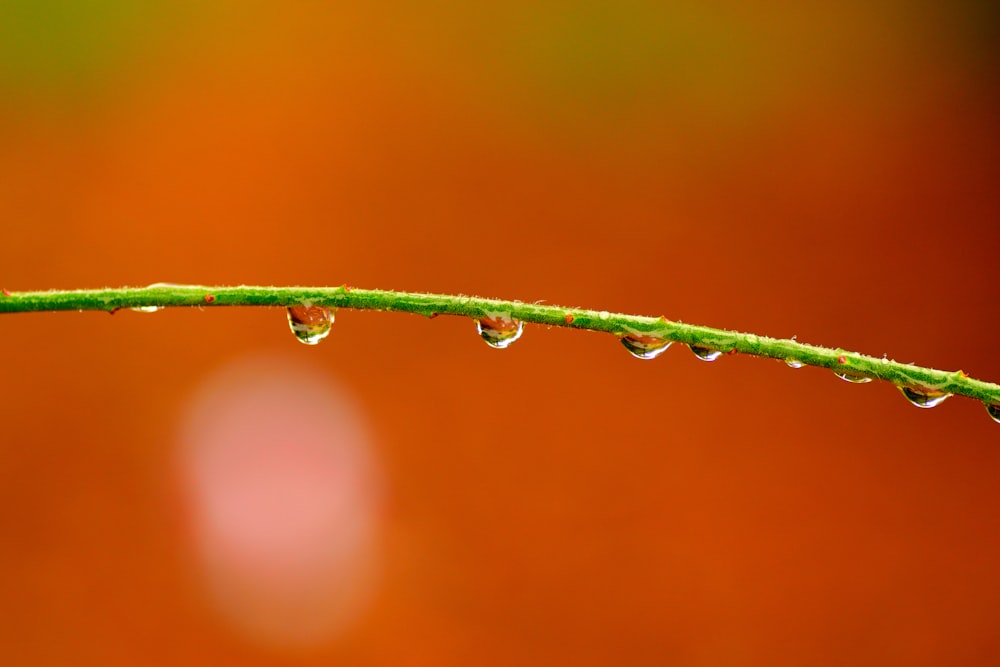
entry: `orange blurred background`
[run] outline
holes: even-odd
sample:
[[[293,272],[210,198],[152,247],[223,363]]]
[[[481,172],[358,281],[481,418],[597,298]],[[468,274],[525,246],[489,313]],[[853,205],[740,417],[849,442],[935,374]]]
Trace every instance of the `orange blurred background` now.
[[[986,665],[1000,653],[1000,431],[976,402],[957,398],[934,410],[915,410],[888,385],[851,386],[822,371],[736,356],[705,365],[677,345],[655,362],[638,362],[609,336],[532,327],[505,353],[490,349],[460,319],[341,311],[329,339],[314,349],[296,343],[277,309],[12,315],[0,318],[0,532],[0,638],[5,664],[478,665]],[[463,293],[646,314],[847,348],[999,380],[1000,108],[995,10],[983,2],[698,3],[612,2],[419,3],[11,1],[0,10],[0,286],[13,290],[139,285],[157,282],[339,285]],[[273,407],[232,409],[332,435],[294,461],[259,431],[260,458],[243,468],[237,446],[192,490],[191,429],[249,385],[267,393],[284,373],[292,381]],[[304,558],[339,584],[311,595],[338,608],[338,620],[308,632],[266,633],[213,587],[228,575],[264,608],[274,590],[310,589]],[[208,565],[197,527],[216,525],[202,501],[218,490],[239,533],[218,538],[231,557],[274,556],[237,572],[227,560]],[[298,529],[340,554],[328,562],[284,527],[312,507],[334,508]],[[263,570],[275,575],[265,593],[253,588]],[[316,405],[296,411],[295,386]]]

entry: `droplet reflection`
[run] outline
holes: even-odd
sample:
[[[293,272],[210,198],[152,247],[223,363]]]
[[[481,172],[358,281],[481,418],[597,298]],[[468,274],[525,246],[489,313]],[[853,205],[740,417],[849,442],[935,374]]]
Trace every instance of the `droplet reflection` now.
[[[1000,404],[985,404],[986,409],[988,414],[994,422],[1000,423]]]
[[[718,359],[723,355],[722,351],[700,346],[689,345],[690,350],[699,360],[707,362],[712,362]]]
[[[868,383],[872,381],[872,379],[868,377],[852,374],[853,373],[835,371],[834,374],[842,380],[850,383],[859,384]]]
[[[655,358],[664,352],[671,346],[672,342],[656,336],[635,334],[629,334],[621,337],[621,342],[631,355],[637,358],[646,360]]]
[[[287,308],[287,315],[289,326],[296,339],[307,345],[315,345],[328,336],[335,318],[334,313],[328,308],[320,306],[295,306]]]
[[[523,323],[505,315],[494,315],[496,316],[481,318],[476,320],[477,331],[481,338],[491,347],[498,349],[504,349],[520,338],[523,332]]]
[[[931,408],[938,405],[951,396],[950,393],[924,388],[902,386],[898,388],[908,401],[915,406],[921,408]]]

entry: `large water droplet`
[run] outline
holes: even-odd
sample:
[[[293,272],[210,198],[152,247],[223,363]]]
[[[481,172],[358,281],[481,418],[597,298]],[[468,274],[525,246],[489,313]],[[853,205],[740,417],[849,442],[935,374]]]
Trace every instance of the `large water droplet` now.
[[[794,369],[799,369],[805,366],[804,363],[796,359],[790,358],[783,360],[787,366]]]
[[[834,371],[835,375],[842,380],[851,383],[859,384],[871,382],[873,380],[868,377],[857,375],[851,373]]]
[[[514,319],[504,315],[476,319],[477,331],[484,341],[491,347],[498,349],[504,349],[520,338],[523,332],[523,322]]]
[[[671,346],[672,342],[655,336],[635,334],[629,334],[621,337],[621,341],[625,348],[635,357],[641,359],[653,359],[663,353]]]
[[[924,408],[931,408],[938,405],[951,396],[951,394],[942,391],[924,388],[901,386],[900,390],[904,396],[909,402],[917,407]]]
[[[690,350],[699,360],[707,362],[713,362],[723,355],[722,351],[701,346],[689,345]]]
[[[327,307],[307,305],[287,307],[287,317],[291,331],[301,343],[308,345],[316,345],[329,334],[335,318],[333,311]]]
[[[989,415],[995,422],[1000,423],[1000,404],[984,404]]]

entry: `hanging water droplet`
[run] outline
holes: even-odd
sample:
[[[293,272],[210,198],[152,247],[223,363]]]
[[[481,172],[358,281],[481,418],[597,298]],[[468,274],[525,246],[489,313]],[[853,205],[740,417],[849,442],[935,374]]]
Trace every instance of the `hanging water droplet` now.
[[[308,345],[316,345],[329,334],[335,318],[333,311],[325,306],[293,306],[287,308],[287,315],[289,326],[292,332],[301,343]]]
[[[937,406],[952,395],[946,392],[925,388],[901,386],[899,389],[907,400],[916,407],[923,408],[931,408]]]
[[[690,350],[699,360],[707,362],[713,362],[723,355],[722,351],[701,346],[689,345]]]
[[[157,312],[160,308],[156,306],[141,306],[139,307],[134,307],[130,309],[133,311],[143,313],[152,313]]]
[[[621,337],[621,341],[625,348],[635,357],[641,359],[654,359],[664,352],[671,346],[672,342],[655,336],[635,334],[629,334]]]
[[[988,414],[995,422],[1000,423],[1000,404],[984,404],[986,408]]]
[[[800,369],[806,365],[802,362],[792,358],[788,358],[784,360],[784,361],[787,366],[794,369]]]
[[[523,332],[523,323],[505,315],[497,315],[476,320],[477,332],[488,345],[496,349],[504,349],[520,338]]]
[[[857,375],[851,373],[834,371],[835,375],[842,380],[851,383],[859,384],[871,382],[873,380],[868,377]]]

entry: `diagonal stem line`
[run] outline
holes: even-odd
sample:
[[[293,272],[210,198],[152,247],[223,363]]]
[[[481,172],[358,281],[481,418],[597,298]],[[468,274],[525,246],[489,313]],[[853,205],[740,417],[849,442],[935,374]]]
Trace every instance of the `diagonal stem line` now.
[[[961,371],[947,371],[901,363],[845,350],[804,344],[790,339],[781,339],[678,322],[660,318],[577,308],[491,299],[461,295],[422,293],[337,287],[211,286],[161,284],[148,287],[83,290],[16,292],[4,290],[0,298],[0,313],[55,311],[114,311],[124,308],[153,307],[195,307],[261,306],[284,307],[307,304],[337,308],[407,312],[425,316],[450,315],[475,319],[501,315],[528,323],[604,332],[619,336],[632,335],[654,336],[679,343],[722,351],[796,362],[851,375],[889,382],[902,387],[924,388],[972,398],[990,405],[1000,405],[1000,385],[968,377]]]

